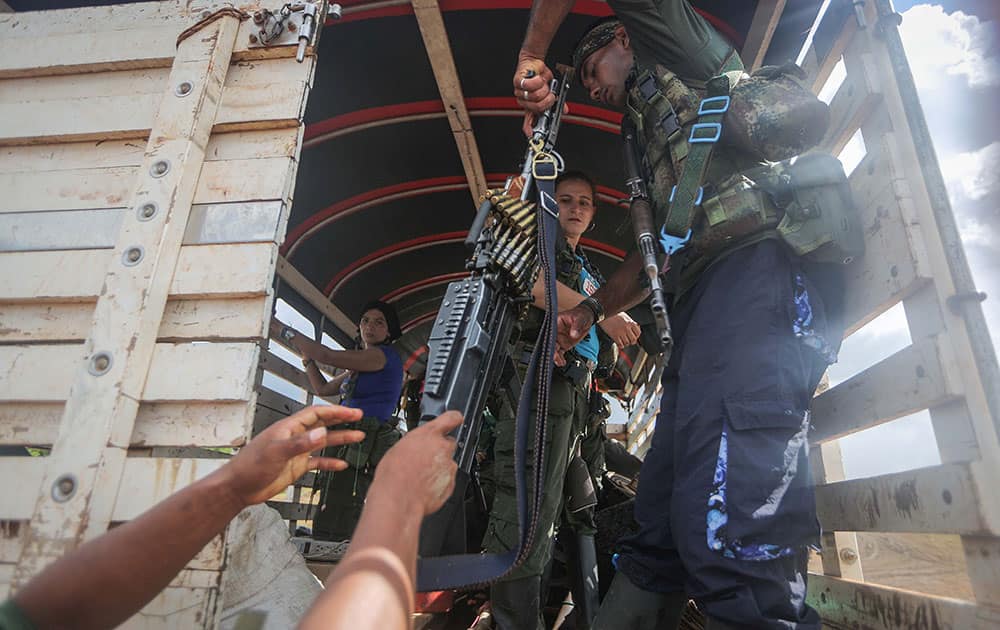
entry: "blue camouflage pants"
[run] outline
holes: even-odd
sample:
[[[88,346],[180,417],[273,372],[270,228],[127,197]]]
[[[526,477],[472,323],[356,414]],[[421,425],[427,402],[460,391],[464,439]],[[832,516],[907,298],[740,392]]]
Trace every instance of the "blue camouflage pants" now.
[[[819,615],[805,604],[807,552],[819,539],[808,458],[809,401],[834,351],[830,346],[826,320],[821,296],[780,242],[769,240],[738,250],[709,269],[671,314],[676,346],[663,378],[663,397],[652,443],[643,463],[634,514],[640,531],[623,541],[617,566],[638,588],[663,593],[685,591],[708,616],[742,628],[820,628]]]

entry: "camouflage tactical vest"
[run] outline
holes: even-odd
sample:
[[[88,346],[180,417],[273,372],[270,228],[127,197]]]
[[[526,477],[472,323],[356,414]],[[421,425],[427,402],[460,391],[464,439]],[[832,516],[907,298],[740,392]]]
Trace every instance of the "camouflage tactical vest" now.
[[[780,197],[774,194],[777,182],[788,181],[789,164],[774,170],[771,161],[787,159],[811,148],[821,140],[828,124],[828,108],[792,78],[798,67],[764,68],[751,76],[743,72],[737,60],[723,68],[729,87],[729,100],[717,145],[712,150],[701,184],[704,191],[691,216],[691,238],[685,248],[688,263],[681,274],[682,289],[690,284],[712,260],[727,252],[765,238],[784,238],[799,255],[811,255],[822,247],[840,244],[845,231],[848,252],[840,260],[856,257],[858,226],[848,192],[813,195],[827,203],[843,200],[842,207],[812,208],[792,216],[787,211],[791,191],[786,184]],[[635,123],[644,157],[643,165],[658,224],[662,225],[691,146],[692,128],[699,122],[699,106],[706,95],[705,90],[692,88],[665,67],[657,65],[654,73],[645,72],[634,81],[629,90],[626,114]],[[795,178],[807,186],[847,186],[842,169],[826,161],[816,161],[811,175]],[[822,259],[837,259],[842,252],[823,251]]]

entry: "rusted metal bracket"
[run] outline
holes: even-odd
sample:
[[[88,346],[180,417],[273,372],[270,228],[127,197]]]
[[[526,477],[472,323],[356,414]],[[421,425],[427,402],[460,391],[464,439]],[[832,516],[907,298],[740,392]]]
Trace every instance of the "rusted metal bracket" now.
[[[323,23],[327,13],[325,3],[320,0],[311,2],[297,3],[287,3],[280,9],[276,11],[265,9],[257,11],[253,14],[253,22],[258,28],[257,32],[250,35],[249,48],[283,46],[297,44],[296,60],[300,63],[304,60],[307,48],[315,44],[319,25]],[[328,15],[338,20],[343,13],[340,4],[333,4],[328,7]]]

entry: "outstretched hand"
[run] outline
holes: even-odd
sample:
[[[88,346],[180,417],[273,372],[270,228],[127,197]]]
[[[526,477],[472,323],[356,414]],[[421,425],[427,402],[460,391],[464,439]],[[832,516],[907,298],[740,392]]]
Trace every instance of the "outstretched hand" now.
[[[454,491],[457,463],[453,460],[457,442],[450,435],[463,421],[462,415],[456,411],[449,411],[435,419],[410,431],[385,454],[376,470],[368,497],[387,495],[402,503],[413,501],[415,511],[420,509],[425,516],[437,511]]]
[[[308,407],[272,425],[249,442],[237,454],[219,473],[225,475],[226,484],[245,507],[268,500],[286,488],[309,470],[339,471],[346,469],[348,463],[339,459],[311,455],[316,451],[328,447],[360,442],[366,437],[364,431],[350,430],[327,431],[327,426],[358,421],[363,417],[362,410],[333,405]]]

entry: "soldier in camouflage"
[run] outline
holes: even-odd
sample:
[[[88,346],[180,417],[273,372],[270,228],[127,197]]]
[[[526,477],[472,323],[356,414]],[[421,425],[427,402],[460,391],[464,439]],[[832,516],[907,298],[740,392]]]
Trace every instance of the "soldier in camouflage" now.
[[[531,630],[542,627],[540,586],[542,573],[551,555],[553,533],[563,504],[563,488],[568,465],[589,420],[589,398],[592,374],[599,356],[598,326],[588,326],[588,330],[566,354],[566,365],[556,368],[553,374],[548,405],[543,502],[533,547],[525,562],[491,588],[490,597],[494,620],[499,630]],[[595,184],[582,172],[566,172],[556,182],[556,197],[560,210],[561,243],[557,247],[557,300],[561,310],[577,304],[600,286],[604,280],[579,246],[580,238],[593,222],[597,201]],[[493,470],[486,476],[492,481],[494,498],[483,546],[490,553],[501,553],[517,547],[519,537],[514,478],[515,410],[506,402],[493,411],[496,417]],[[540,280],[533,290],[534,304],[527,318],[519,324],[519,340],[514,345],[513,357],[522,369],[521,380],[541,322],[544,305],[544,289]],[[640,333],[639,326],[625,314],[604,320],[600,327],[610,340],[623,346],[634,344]],[[528,452],[524,461],[533,462],[533,456]],[[538,421],[532,408],[531,422]]]
[[[675,347],[664,372],[661,406],[651,447],[644,461],[634,511],[639,532],[622,541],[616,576],[594,624],[599,629],[675,629],[689,597],[708,616],[707,628],[819,629],[819,615],[805,603],[808,549],[819,543],[808,460],[808,406],[819,378],[835,354],[841,331],[826,314],[839,304],[838,271],[808,259],[820,245],[811,225],[782,228],[787,205],[757,184],[754,168],[770,177],[769,161],[787,158],[813,146],[825,131],[827,111],[796,83],[794,67],[770,68],[749,78],[735,49],[684,0],[608,0],[616,19],[602,20],[585,33],[573,55],[579,78],[592,99],[624,111],[626,128],[635,130],[658,226],[669,226],[674,194],[692,193],[689,240],[675,250],[666,280]],[[513,80],[515,95],[527,111],[526,122],[553,103],[544,56],[555,32],[571,8],[573,0],[536,0]],[[594,296],[598,308],[576,307],[559,315],[559,348],[571,347],[598,316],[628,309],[646,297],[639,255],[635,251]],[[715,108],[715,118],[700,130],[720,130],[712,152],[695,148],[696,124]],[[680,190],[685,169],[698,173],[694,189]],[[760,113],[763,106],[780,113],[777,122]]]

